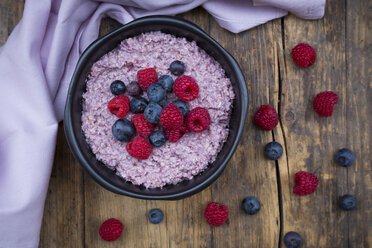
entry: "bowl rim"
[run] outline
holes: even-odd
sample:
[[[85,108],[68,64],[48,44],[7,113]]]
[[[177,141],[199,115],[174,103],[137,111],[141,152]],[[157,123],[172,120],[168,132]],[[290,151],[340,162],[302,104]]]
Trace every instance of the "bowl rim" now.
[[[92,176],[95,181],[108,190],[115,193],[141,199],[164,200],[173,200],[185,198],[201,191],[210,185],[220,176],[236,149],[242,134],[247,113],[248,103],[248,94],[244,76],[236,60],[216,41],[204,31],[195,24],[191,22],[178,17],[159,15],[154,15],[136,19],[97,39],[86,48],[80,57],[77,63],[73,74],[70,83],[67,96],[64,115],[64,129],[68,144],[72,153],[82,167]],[[193,32],[197,34],[217,48],[223,54],[225,58],[232,67],[236,77],[239,88],[239,92],[241,97],[241,117],[238,130],[237,135],[230,150],[223,161],[215,172],[205,180],[191,188],[181,192],[161,195],[148,195],[131,192],[116,186],[108,182],[98,173],[91,167],[89,163],[80,150],[75,134],[72,123],[71,111],[72,103],[72,93],[76,88],[79,76],[85,65],[89,60],[90,54],[95,51],[96,47],[105,42],[112,37],[139,24],[150,24],[155,22],[170,25],[174,24],[184,26]]]

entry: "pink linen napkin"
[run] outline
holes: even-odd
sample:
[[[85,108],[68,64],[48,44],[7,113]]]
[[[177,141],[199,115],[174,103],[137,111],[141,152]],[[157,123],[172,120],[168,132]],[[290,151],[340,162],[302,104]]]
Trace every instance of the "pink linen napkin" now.
[[[253,1],[237,0],[228,1],[216,0],[181,0],[177,1],[165,0],[154,1],[150,0],[44,0],[26,0],[22,21],[16,26],[5,45],[0,48],[0,112],[2,116],[0,122],[0,248],[24,247],[38,247],[40,229],[44,205],[54,154],[58,122],[62,120],[68,85],[76,63],[80,55],[87,46],[97,38],[100,22],[103,17],[108,16],[124,24],[138,17],[155,14],[173,15],[184,12],[201,5],[214,17],[221,26],[235,33],[243,31],[273,19],[286,15],[288,10],[306,19],[321,18],[324,13],[325,0],[310,1],[306,0],[257,0]]]

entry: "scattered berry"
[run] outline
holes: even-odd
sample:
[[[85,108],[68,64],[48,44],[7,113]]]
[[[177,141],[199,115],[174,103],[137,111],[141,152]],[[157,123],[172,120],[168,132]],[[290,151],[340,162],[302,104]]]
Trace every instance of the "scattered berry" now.
[[[186,118],[186,116],[187,116],[189,112],[189,108],[186,102],[185,102],[181,100],[175,100],[177,101],[173,101],[173,105],[174,104],[179,108],[182,113],[184,118]]]
[[[144,115],[147,120],[152,123],[158,123],[160,119],[160,115],[162,111],[162,107],[156,103],[152,102],[150,102],[147,106],[144,112]]]
[[[133,97],[130,101],[130,108],[131,112],[136,113],[134,114],[143,113],[148,104],[148,102],[145,98],[138,96],[137,97]]]
[[[189,130],[193,132],[201,132],[207,129],[211,123],[211,119],[207,109],[201,107],[197,107],[197,108],[192,109],[189,113],[186,118],[186,125]]]
[[[150,144],[150,143],[143,138],[141,137],[135,137],[133,140],[128,143],[127,142],[126,149],[127,151],[132,157],[143,160],[148,159],[152,152],[152,148]]]
[[[123,225],[119,220],[112,218],[110,218],[102,223],[99,229],[99,233],[102,239],[106,241],[114,241],[118,239],[120,237],[123,230]]]
[[[163,108],[164,108],[171,102],[166,98],[168,97],[164,97],[163,100],[159,101],[158,104]]]
[[[344,210],[348,211],[354,209],[356,206],[356,199],[351,195],[346,194],[346,195],[343,196],[339,198],[339,206]]]
[[[178,76],[182,75],[185,72],[186,68],[185,64],[182,62],[178,60],[174,61],[170,64],[169,70],[173,75]]]
[[[314,64],[316,57],[316,53],[314,49],[310,45],[302,43],[301,43],[297,45],[292,49],[292,57],[295,63],[299,66],[303,68],[309,67],[310,66]]]
[[[126,88],[125,84],[121,81],[120,80],[116,80],[112,82],[110,86],[110,91],[111,89],[112,94],[116,95],[120,95],[125,93],[126,89]]]
[[[130,82],[127,86],[127,91],[129,95],[134,97],[136,96],[140,96],[143,92],[137,81],[134,81]]]
[[[145,138],[149,137],[155,128],[155,124],[151,123],[147,121],[143,114],[137,114],[133,115],[131,120],[137,131],[140,136]]]
[[[282,156],[283,150],[283,149],[280,143],[276,142],[271,142],[266,145],[264,150],[266,157],[272,160],[276,160],[280,158]]]
[[[313,193],[316,189],[318,185],[318,180],[316,176],[311,173],[302,171],[295,173],[295,185],[293,189],[293,193],[301,196],[306,195]]]
[[[247,214],[252,215],[256,214],[260,209],[260,204],[259,200],[255,197],[251,196],[247,197],[242,201],[242,208]]]
[[[147,94],[149,101],[156,102],[158,102],[162,100],[166,97],[166,91],[161,85],[157,83],[154,83],[150,85],[147,90]]]
[[[345,167],[351,166],[355,160],[355,156],[353,152],[350,150],[346,148],[345,148],[338,150],[335,155],[335,159],[338,164]]]
[[[216,202],[210,202],[206,207],[204,213],[206,220],[210,225],[217,227],[222,225],[227,220],[228,216],[228,209],[227,207]]]
[[[165,129],[164,131],[167,139],[171,142],[176,143],[188,130],[184,123],[181,127],[174,129]]]
[[[276,111],[272,106],[268,105],[262,105],[256,113],[255,112],[254,119],[254,123],[263,129],[269,131],[275,128],[278,123],[279,119],[278,115]]]
[[[129,111],[130,107],[129,105],[130,101],[128,97],[124,95],[119,95],[109,101],[108,106],[109,111],[113,114],[117,116],[118,118],[122,118],[126,116]]]
[[[131,140],[134,137],[135,133],[135,129],[131,121],[130,121],[126,119],[120,119],[116,121],[112,127],[112,132],[114,137],[118,140],[123,142],[127,142]]]
[[[163,109],[160,115],[160,125],[164,127],[165,128],[170,129],[179,128],[183,123],[183,116],[181,112],[177,106],[175,104],[171,103],[170,103]]]
[[[184,101],[191,101],[197,98],[199,93],[199,87],[195,80],[191,77],[190,76],[182,75],[176,79],[174,84],[173,86],[173,90],[176,96],[180,99]]]
[[[302,239],[300,235],[296,232],[291,231],[291,232],[286,233],[286,235],[284,237],[284,244],[285,244],[287,248],[297,248],[301,246],[302,244]]]
[[[322,116],[327,117],[332,116],[333,112],[334,106],[338,101],[338,95],[335,93],[331,91],[326,91],[318,94],[316,96],[313,101],[313,107],[316,113],[317,113]]]
[[[164,216],[163,212],[159,209],[153,209],[149,211],[148,216],[149,221],[153,224],[158,224],[162,221]]]
[[[173,91],[173,87],[174,81],[172,77],[168,75],[164,75],[160,76],[157,83],[161,85],[168,93]]]
[[[152,84],[156,82],[157,82],[158,78],[156,70],[153,68],[147,68],[145,69],[139,70],[137,73],[137,80],[139,85],[142,89],[143,91],[147,91],[148,87]]]
[[[166,137],[163,131],[157,130],[159,131],[156,131],[152,132],[149,138],[151,144],[156,147],[159,147],[165,144],[166,140]]]

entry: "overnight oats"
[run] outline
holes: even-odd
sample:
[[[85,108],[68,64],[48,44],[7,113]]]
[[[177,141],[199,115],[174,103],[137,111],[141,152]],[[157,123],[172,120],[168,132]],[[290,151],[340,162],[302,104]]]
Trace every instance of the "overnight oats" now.
[[[215,160],[229,134],[229,123],[234,95],[230,79],[226,77],[221,65],[193,42],[160,32],[148,32],[135,37],[123,40],[118,47],[106,54],[93,64],[86,82],[86,91],[83,95],[82,128],[88,144],[98,160],[102,162],[126,180],[136,185],[142,185],[147,188],[162,187],[167,184],[175,184],[183,180],[192,178],[203,171],[211,163]]]

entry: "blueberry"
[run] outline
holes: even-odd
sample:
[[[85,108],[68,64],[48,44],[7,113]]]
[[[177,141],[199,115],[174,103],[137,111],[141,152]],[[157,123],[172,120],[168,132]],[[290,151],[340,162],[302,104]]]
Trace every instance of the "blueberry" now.
[[[272,159],[270,160],[275,160],[279,159],[282,155],[283,154],[283,150],[282,145],[276,142],[269,142],[265,147],[264,152],[267,158]]]
[[[186,68],[185,64],[182,62],[178,60],[174,61],[170,64],[169,70],[173,75],[178,76],[182,75],[185,72]]]
[[[159,102],[165,98],[166,96],[166,91],[160,84],[156,83],[152,84],[148,87],[147,92],[148,99],[153,102]]]
[[[338,164],[344,167],[347,167],[352,165],[355,159],[355,156],[352,151],[346,148],[345,148],[338,150],[335,155],[335,159]]]
[[[356,206],[356,199],[351,195],[346,194],[346,195],[343,196],[339,198],[339,206],[343,209],[347,211],[354,209]]]
[[[286,235],[284,237],[284,244],[285,244],[287,248],[297,248],[301,246],[302,244],[302,239],[300,235],[296,232],[291,231],[291,232],[286,233]]]
[[[157,103],[163,108],[166,107],[170,102],[167,98],[166,96],[165,98],[162,98],[164,99]]]
[[[148,216],[149,221],[154,224],[158,224],[162,221],[164,216],[163,212],[159,209],[153,209],[149,211]]]
[[[259,200],[255,197],[251,196],[247,197],[242,201],[242,208],[245,212],[246,213],[252,215],[256,214],[260,209],[260,204]]]
[[[110,86],[110,91],[111,89],[112,94],[117,95],[124,94],[126,90],[126,86],[125,85],[122,81],[118,80],[116,80],[112,82]]]
[[[132,98],[130,102],[130,108],[131,112],[136,113],[134,114],[143,113],[148,104],[148,102],[145,98],[138,96],[133,98]]]
[[[130,96],[140,96],[143,92],[138,83],[136,82],[138,81],[134,81],[130,82],[127,86],[127,91]]]
[[[175,100],[177,101],[173,101],[173,105],[174,104],[179,108],[182,113],[184,118],[186,117],[189,112],[189,108],[186,102],[185,102],[181,100]]]
[[[166,140],[166,139],[165,135],[163,131],[157,130],[159,131],[156,131],[152,132],[149,138],[151,144],[156,147],[159,147],[165,144]]]
[[[167,92],[172,92],[173,88],[174,81],[172,77],[168,75],[164,75],[160,76],[157,83],[161,85]]]
[[[145,110],[144,111],[144,117],[151,123],[158,123],[160,119],[160,114],[162,110],[162,108],[159,104],[152,102],[150,102],[147,106]]]
[[[128,142],[134,137],[135,133],[135,128],[131,121],[130,121],[126,119],[120,119],[116,121],[112,127],[112,132],[115,138],[120,141],[124,142]]]

